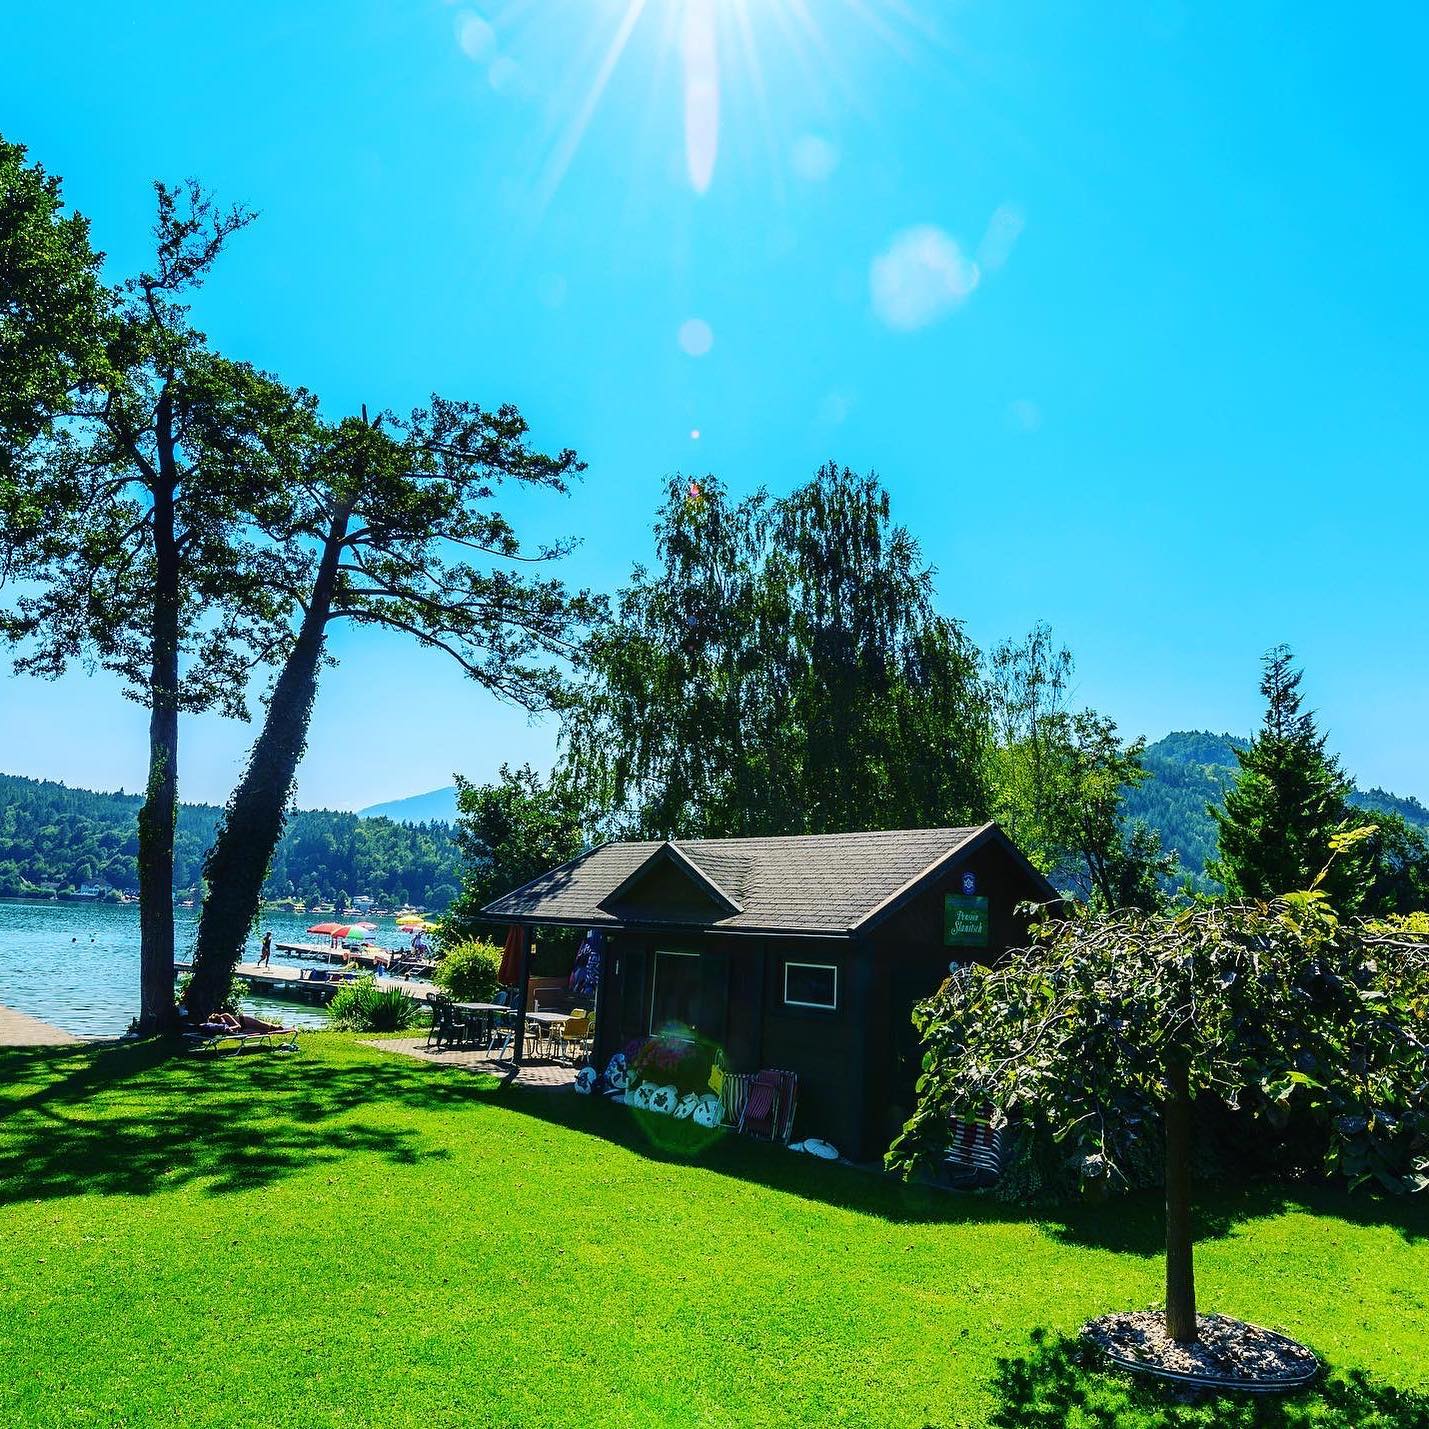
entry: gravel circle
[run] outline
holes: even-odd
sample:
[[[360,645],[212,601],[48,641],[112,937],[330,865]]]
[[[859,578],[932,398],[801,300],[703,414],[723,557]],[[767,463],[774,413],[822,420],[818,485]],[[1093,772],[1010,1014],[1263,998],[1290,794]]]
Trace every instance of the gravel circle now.
[[[1279,1392],[1306,1385],[1319,1370],[1319,1361],[1311,1350],[1276,1332],[1220,1315],[1202,1315],[1197,1318],[1199,1340],[1192,1344],[1177,1344],[1166,1332],[1163,1311],[1108,1314],[1085,1324],[1081,1335],[1102,1351],[1115,1366],[1185,1383],[1252,1392]]]

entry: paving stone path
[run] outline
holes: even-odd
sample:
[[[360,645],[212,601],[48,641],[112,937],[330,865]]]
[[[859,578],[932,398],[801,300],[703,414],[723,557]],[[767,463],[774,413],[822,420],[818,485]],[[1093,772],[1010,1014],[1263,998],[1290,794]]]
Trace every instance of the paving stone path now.
[[[520,1086],[548,1089],[564,1089],[573,1086],[577,1069],[572,1063],[532,1058],[519,1068],[514,1067],[508,1058],[490,1055],[483,1049],[456,1049],[428,1050],[424,1037],[375,1040],[364,1042],[369,1046],[385,1051],[398,1053],[441,1065],[457,1066],[501,1077]]]
[[[0,1046],[33,1046],[66,1044],[82,1040],[59,1028],[52,1026],[26,1014],[4,1006],[0,1006]]]

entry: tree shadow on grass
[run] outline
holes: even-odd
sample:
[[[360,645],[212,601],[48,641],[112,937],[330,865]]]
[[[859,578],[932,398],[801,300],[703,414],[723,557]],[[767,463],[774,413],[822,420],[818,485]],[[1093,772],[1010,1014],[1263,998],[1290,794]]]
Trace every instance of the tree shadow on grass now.
[[[998,1200],[985,1193],[954,1192],[865,1169],[838,1166],[727,1132],[714,1136],[688,1123],[622,1106],[602,1098],[511,1089],[499,1092],[514,1109],[621,1146],[662,1163],[688,1163],[784,1192],[900,1223],[1038,1223],[1059,1240],[1086,1247],[1158,1258],[1164,1251],[1164,1205],[1159,1190],[1094,1201],[1070,1201],[1050,1207],[1027,1207]],[[1390,1226],[1409,1240],[1429,1239],[1429,1197],[1353,1195],[1327,1188],[1256,1183],[1230,1187],[1207,1186],[1200,1189],[1195,1232],[1200,1240],[1227,1236],[1238,1224],[1300,1208],[1357,1224]]]
[[[689,1165],[855,1213],[903,1224],[1037,1223],[1072,1243],[1151,1256],[1162,1253],[1161,1199],[1154,1192],[1098,1204],[1078,1203],[1048,1211],[1009,1205],[985,1195],[960,1194],[844,1166],[589,1097],[508,1086],[493,1077],[394,1054],[349,1056],[267,1053],[222,1057],[181,1051],[161,1041],[0,1050],[0,1203],[94,1192],[142,1195],[196,1183],[217,1194],[264,1185],[289,1174],[364,1152],[401,1165],[448,1155],[441,1138],[461,1124],[424,1129],[392,1123],[394,1111],[452,1112],[492,1105],[613,1144],[658,1162]],[[1429,1198],[1381,1199],[1330,1192],[1254,1187],[1241,1191],[1208,1190],[1201,1198],[1201,1237],[1225,1234],[1240,1221],[1300,1205],[1353,1222],[1392,1224],[1409,1239],[1429,1236]]]
[[[446,1150],[414,1130],[364,1121],[356,1114],[411,1102],[428,1108],[469,1103],[479,1096],[482,1084],[425,1076],[384,1061],[346,1065],[275,1052],[223,1057],[180,1052],[160,1041],[7,1050],[0,1054],[0,1203],[86,1193],[141,1195],[198,1182],[217,1194],[263,1185],[286,1174],[357,1153],[377,1154],[397,1165],[446,1156]]]
[[[990,1422],[998,1429],[1203,1429],[1336,1429],[1429,1429],[1429,1398],[1378,1385],[1360,1372],[1327,1371],[1310,1388],[1287,1395],[1199,1394],[1148,1379],[1100,1369],[1096,1355],[1077,1338],[1037,1332],[1028,1354],[1000,1360],[992,1388],[997,1406]]]

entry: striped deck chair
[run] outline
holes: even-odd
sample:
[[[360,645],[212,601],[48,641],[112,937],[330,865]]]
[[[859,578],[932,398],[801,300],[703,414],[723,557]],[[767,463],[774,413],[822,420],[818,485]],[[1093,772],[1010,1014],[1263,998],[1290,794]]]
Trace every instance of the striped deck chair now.
[[[742,1133],[763,1139],[788,1143],[792,1131],[797,1095],[797,1076],[793,1072],[767,1068],[752,1077],[738,1126]]]
[[[725,1072],[720,1092],[723,1111],[723,1121],[725,1125],[738,1128],[748,1097],[750,1087],[754,1079],[753,1074]]]
[[[995,1184],[1001,1174],[1002,1154],[1002,1127],[994,1124],[990,1118],[967,1118],[951,1117],[950,1122],[950,1142],[943,1159],[953,1184],[968,1187],[986,1187]]]

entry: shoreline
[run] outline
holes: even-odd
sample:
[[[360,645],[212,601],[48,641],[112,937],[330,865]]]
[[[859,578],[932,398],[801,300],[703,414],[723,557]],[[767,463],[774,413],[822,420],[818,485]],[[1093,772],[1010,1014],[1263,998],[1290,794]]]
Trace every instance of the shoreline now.
[[[4,1005],[0,1003],[0,1047],[13,1047],[67,1045],[78,1043],[85,1039],[25,1013]]]

